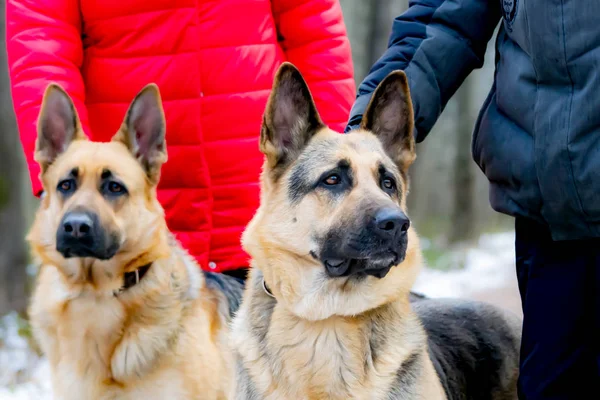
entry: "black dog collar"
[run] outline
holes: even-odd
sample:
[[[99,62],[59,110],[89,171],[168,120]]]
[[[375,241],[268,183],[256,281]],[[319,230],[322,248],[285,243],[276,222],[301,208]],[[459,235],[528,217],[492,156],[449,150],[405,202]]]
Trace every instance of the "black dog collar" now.
[[[115,294],[122,292],[134,286],[139,283],[144,276],[148,271],[152,263],[150,263],[140,267],[133,271],[127,272],[124,274],[123,285]]]

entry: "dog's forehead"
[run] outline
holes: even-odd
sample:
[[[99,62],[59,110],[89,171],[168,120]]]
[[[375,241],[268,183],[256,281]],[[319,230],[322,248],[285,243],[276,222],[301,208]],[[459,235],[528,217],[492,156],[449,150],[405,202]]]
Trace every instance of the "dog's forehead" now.
[[[362,130],[353,131],[347,134],[341,134],[328,129],[324,129],[317,134],[307,147],[300,158],[300,163],[309,163],[313,165],[318,165],[329,166],[337,164],[341,160],[348,161],[351,165],[356,167],[361,166],[372,168],[376,168],[381,164],[385,165],[391,169],[397,169],[392,161],[387,155],[380,141],[372,133]]]
[[[123,180],[133,182],[145,176],[141,167],[124,145],[116,142],[94,142],[81,140],[83,141],[73,142],[69,147],[56,161],[52,169],[55,178],[60,179],[74,169],[77,169],[81,175],[98,175],[104,171],[109,171]]]

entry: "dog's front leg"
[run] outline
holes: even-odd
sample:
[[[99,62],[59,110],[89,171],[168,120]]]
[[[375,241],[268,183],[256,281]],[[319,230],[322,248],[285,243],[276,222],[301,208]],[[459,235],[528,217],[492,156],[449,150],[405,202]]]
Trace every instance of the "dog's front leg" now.
[[[145,298],[124,328],[123,336],[116,346],[111,359],[111,371],[113,379],[118,382],[122,383],[135,378],[141,378],[153,367],[160,356],[170,350],[180,330],[181,306],[167,294],[156,296],[150,300]]]
[[[256,391],[253,383],[247,371],[238,355],[235,362],[236,364],[236,369],[234,386],[233,395],[231,398],[233,400],[260,400],[260,396]]]

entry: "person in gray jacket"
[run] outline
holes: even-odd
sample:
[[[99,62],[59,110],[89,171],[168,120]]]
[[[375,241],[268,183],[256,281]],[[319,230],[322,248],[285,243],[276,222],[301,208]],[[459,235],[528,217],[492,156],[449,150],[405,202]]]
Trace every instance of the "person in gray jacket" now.
[[[524,316],[519,389],[521,399],[584,399],[600,397],[600,67],[600,1],[484,0],[412,0],[407,11],[395,19],[388,48],[360,85],[346,131],[357,128],[372,93],[380,81],[393,70],[404,70],[408,77],[415,113],[415,135],[418,142],[424,140],[449,100],[471,71],[482,66],[487,44],[500,20],[501,24],[497,38],[494,81],[476,122],[472,145],[473,158],[490,181],[490,203],[495,210],[516,217],[516,264]]]

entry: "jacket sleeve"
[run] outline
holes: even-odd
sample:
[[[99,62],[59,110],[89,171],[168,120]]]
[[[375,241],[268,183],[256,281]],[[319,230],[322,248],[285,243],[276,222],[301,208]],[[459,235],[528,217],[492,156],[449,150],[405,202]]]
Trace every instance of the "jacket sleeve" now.
[[[87,113],[84,103],[85,90],[80,70],[83,58],[79,0],[8,0],[6,6],[7,38],[7,53],[13,103],[22,145],[27,163],[34,195],[40,195],[42,188],[39,178],[40,169],[33,158],[37,134],[36,129],[37,119],[45,89],[50,82],[55,82],[63,86],[72,98],[82,123],[85,133],[89,132]]]
[[[355,94],[354,71],[349,40],[347,35],[339,0],[273,0],[273,10],[280,41],[288,61],[295,65],[302,73],[310,89],[321,117],[330,128],[340,132],[344,129]]]
[[[492,36],[500,18],[500,1],[492,0],[412,0],[407,10],[394,20],[388,48],[381,58],[377,61],[359,87],[357,97],[353,106],[346,132],[359,126],[362,116],[374,90],[387,74],[395,70],[404,70],[408,78],[415,116],[415,134],[418,142],[423,141],[435,123],[449,100],[473,69],[482,67],[487,45]]]

